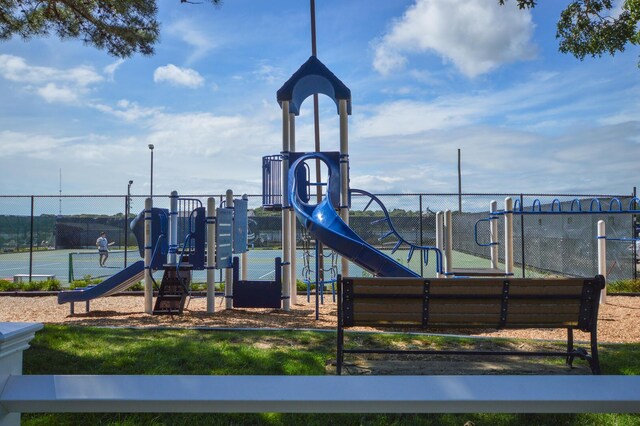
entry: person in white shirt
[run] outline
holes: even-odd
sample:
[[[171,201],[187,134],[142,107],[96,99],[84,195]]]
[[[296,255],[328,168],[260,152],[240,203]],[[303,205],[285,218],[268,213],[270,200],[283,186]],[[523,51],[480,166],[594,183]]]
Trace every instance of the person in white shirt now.
[[[99,237],[96,241],[96,246],[98,247],[99,257],[99,261],[100,267],[104,267],[107,259],[109,255],[108,247],[114,244],[114,242],[109,243],[106,236],[106,232],[101,232]]]

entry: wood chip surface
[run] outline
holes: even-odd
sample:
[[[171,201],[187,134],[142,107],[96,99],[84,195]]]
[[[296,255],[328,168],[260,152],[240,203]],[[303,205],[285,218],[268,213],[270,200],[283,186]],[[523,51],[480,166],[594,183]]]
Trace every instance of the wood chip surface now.
[[[90,312],[85,313],[85,302],[75,303],[75,315],[70,315],[69,304],[59,305],[56,296],[26,297],[0,296],[0,322],[36,322],[48,324],[58,324],[119,327],[236,328],[317,329],[335,329],[337,308],[328,295],[319,310],[319,319],[316,320],[315,302],[314,298],[308,303],[305,296],[299,296],[289,312],[271,309],[224,309],[224,299],[216,298],[215,314],[206,314],[206,300],[202,298],[193,298],[182,316],[150,315],[144,313],[144,297],[135,295],[125,295],[94,299],[90,304]],[[598,342],[603,343],[640,343],[640,297],[618,296],[609,296],[606,303],[600,306],[598,326]],[[495,337],[525,338],[566,341],[566,330],[529,329],[525,330],[467,330],[429,330],[430,332]],[[578,341],[588,341],[588,335],[577,331],[574,338]]]

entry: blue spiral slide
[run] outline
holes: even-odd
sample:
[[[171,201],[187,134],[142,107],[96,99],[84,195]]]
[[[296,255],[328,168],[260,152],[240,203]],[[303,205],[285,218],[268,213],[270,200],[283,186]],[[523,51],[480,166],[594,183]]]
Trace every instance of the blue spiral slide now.
[[[360,237],[340,218],[331,202],[330,194],[336,190],[330,186],[335,184],[330,177],[332,173],[336,173],[336,168],[320,153],[311,153],[302,156],[295,161],[290,168],[288,176],[288,193],[290,202],[298,218],[313,237],[352,262],[378,276],[383,277],[419,277],[421,276],[370,245]],[[303,162],[310,159],[320,159],[329,167],[329,186],[326,197],[317,205],[311,205],[302,200],[299,194],[297,176],[301,176],[295,170],[303,166]]]

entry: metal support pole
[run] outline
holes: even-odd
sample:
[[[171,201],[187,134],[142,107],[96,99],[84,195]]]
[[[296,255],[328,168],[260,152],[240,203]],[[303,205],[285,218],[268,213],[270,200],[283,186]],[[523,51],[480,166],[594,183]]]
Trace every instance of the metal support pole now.
[[[344,99],[339,99],[339,106],[340,132],[340,157],[341,179],[341,196],[340,215],[345,224],[349,225],[349,161],[348,152],[348,116],[347,101]],[[341,272],[343,276],[349,276],[349,260],[343,257],[341,259]]]
[[[295,214],[291,213],[290,216],[290,264],[290,275],[291,273],[290,282],[291,287],[290,294],[290,304],[297,304],[297,226],[297,218]],[[295,136],[295,114],[291,113],[289,115],[289,151],[295,152],[296,148],[295,143],[296,143]]]
[[[492,244],[490,247],[490,267],[493,269],[498,269],[499,258],[498,235],[498,222],[497,218],[493,219],[493,215],[497,210],[497,201],[493,199],[490,203],[490,213],[492,217],[490,221],[490,243]]]
[[[525,246],[526,248],[525,239],[525,215],[521,213],[520,217],[521,239],[521,262],[522,278],[526,278],[526,269]],[[524,210],[524,204],[523,193],[520,196],[520,206],[521,210]]]
[[[320,253],[321,245],[316,238],[315,247],[316,254],[315,261],[315,279],[316,283],[315,292],[315,319],[318,320],[319,318],[319,292],[320,286],[324,286],[323,279],[322,281],[319,269],[320,265],[319,259],[324,255]]]
[[[420,238],[419,238],[421,247],[423,244],[424,246],[423,239],[423,212],[422,195],[419,195],[419,226]],[[424,277],[424,260],[421,253],[420,266],[420,275]]]
[[[513,246],[513,201],[511,197],[507,197],[505,200],[505,230],[504,234],[505,242],[505,275],[513,275],[514,269]]]
[[[290,239],[290,226],[291,222],[290,217],[291,211],[288,196],[288,183],[289,161],[288,154],[290,151],[290,126],[289,121],[290,117],[289,105],[289,101],[282,101],[282,129],[283,149],[282,153],[283,157],[282,162],[282,225],[282,256],[283,260],[282,271],[282,286],[283,308],[286,312],[290,310],[291,280],[291,262]]]
[[[436,224],[436,246],[441,252],[444,252],[444,215],[442,211],[438,211],[435,218]],[[437,272],[437,278],[441,278],[445,276],[442,270],[441,272]],[[446,268],[446,262],[442,262],[445,263],[444,267]]]
[[[597,222],[597,230],[598,252],[598,274],[604,276],[606,284],[607,272],[607,265],[606,258],[607,260],[606,245],[606,228],[604,219]],[[607,288],[605,284],[605,287],[601,293],[600,303],[606,303],[607,293]]]
[[[206,217],[207,229],[207,264],[206,268],[207,282],[207,292],[206,297],[207,301],[207,305],[206,309],[207,313],[215,313],[215,252],[216,242],[215,238],[216,232],[216,203],[214,198],[211,197],[207,199],[207,213]]]
[[[632,241],[633,269],[633,274],[634,280],[638,280],[638,265],[637,267],[639,253],[638,252],[638,245],[636,241]],[[632,238],[640,238],[640,236],[637,231],[638,223],[638,217],[635,213],[632,216]],[[633,195],[634,200],[637,196],[637,187],[634,186],[632,195]],[[640,208],[640,205],[636,205],[632,206],[629,206],[630,209],[634,208],[636,209]]]
[[[240,279],[244,281],[248,280],[248,251],[246,250],[240,255],[241,267],[241,277]],[[243,194],[242,199],[243,200],[248,201],[248,197],[247,194]],[[248,247],[248,241],[244,242],[245,247]]]
[[[124,228],[124,268],[127,268],[127,264],[128,232],[128,226],[129,196],[127,195],[125,199]]]
[[[444,243],[445,249],[444,251],[445,277],[448,278],[452,276],[453,263],[452,256],[453,235],[452,228],[452,214],[451,210],[446,210],[444,213]]]
[[[151,266],[152,250],[153,250],[152,243],[152,213],[153,203],[152,198],[147,198],[145,201],[145,219],[144,226],[145,234],[144,266],[145,268],[144,283],[145,288],[144,293],[144,309],[146,314],[152,314],[153,310],[153,286]]]
[[[462,190],[461,169],[461,149],[458,148],[457,152],[458,156],[458,165],[457,163],[458,169],[458,212],[462,212]]]
[[[170,195],[170,215],[169,238],[168,244],[169,248],[168,264],[174,265],[177,263],[178,235],[178,192],[174,190]]]
[[[233,268],[225,268],[225,303],[226,309],[233,309]],[[230,188],[226,192],[226,208],[234,208],[233,192]]]
[[[33,250],[34,228],[34,196],[31,196],[31,200],[30,223],[30,230],[29,253],[29,282],[33,281],[32,280],[33,264]]]

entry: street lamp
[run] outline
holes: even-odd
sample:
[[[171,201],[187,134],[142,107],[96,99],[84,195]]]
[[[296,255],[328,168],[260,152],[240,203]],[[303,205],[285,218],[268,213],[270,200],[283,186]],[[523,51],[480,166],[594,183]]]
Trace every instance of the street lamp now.
[[[153,154],[154,146],[153,144],[149,144],[148,147],[150,150],[151,167],[150,174],[150,196],[152,199],[153,195]]]
[[[131,192],[131,185],[133,184],[133,180],[129,180],[127,190],[127,195],[125,203],[125,236],[124,241],[125,239],[124,246],[125,246],[124,251],[124,267],[127,268],[127,258],[128,244],[129,224],[129,220],[131,205],[131,200],[130,196]]]

